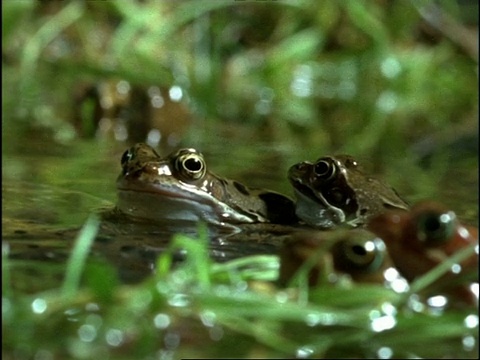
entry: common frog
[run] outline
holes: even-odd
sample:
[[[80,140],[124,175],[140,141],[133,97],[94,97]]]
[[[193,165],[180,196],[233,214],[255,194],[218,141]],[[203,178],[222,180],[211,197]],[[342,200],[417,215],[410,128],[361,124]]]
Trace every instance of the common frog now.
[[[301,267],[308,266],[308,286],[315,286],[322,282],[332,283],[337,281],[343,275],[356,282],[385,284],[397,289],[400,281],[403,285],[403,289],[408,288],[408,284],[393,267],[393,264],[386,250],[385,243],[374,234],[364,229],[339,229],[330,231],[309,231],[299,232],[286,241],[280,251],[279,283],[284,286],[295,276]],[[398,283],[393,284],[394,280]]]
[[[415,204],[410,212],[388,211],[372,219],[368,225],[369,229],[384,239],[392,259],[401,274],[411,281],[428,272],[458,251],[469,246],[474,247],[476,252],[462,262],[452,267],[450,272],[436,281],[430,288],[435,288],[436,292],[454,296],[458,301],[469,304],[476,303],[478,299],[471,286],[478,279],[461,279],[465,276],[478,275],[478,229],[472,226],[461,225],[454,212],[440,204],[428,201]],[[459,286],[459,281],[464,283]]]
[[[225,179],[214,174],[207,170],[207,164],[201,153],[191,148],[183,148],[163,158],[158,155],[153,148],[140,142],[125,152],[121,158],[122,171],[117,180],[118,198],[117,208],[122,212],[133,217],[153,220],[172,219],[176,220],[195,221],[203,220],[208,223],[220,225],[244,223],[291,223],[296,221],[294,202],[290,198],[272,191],[250,188],[234,180]]]
[[[396,191],[383,182],[364,173],[355,159],[347,155],[321,157],[314,163],[306,161],[294,165],[289,169],[288,176],[289,180],[293,186],[297,200],[296,205],[296,213],[299,218],[309,225],[325,229],[332,228],[345,223],[354,227],[364,225],[368,219],[388,209],[397,209],[408,210],[408,204],[400,198]]]

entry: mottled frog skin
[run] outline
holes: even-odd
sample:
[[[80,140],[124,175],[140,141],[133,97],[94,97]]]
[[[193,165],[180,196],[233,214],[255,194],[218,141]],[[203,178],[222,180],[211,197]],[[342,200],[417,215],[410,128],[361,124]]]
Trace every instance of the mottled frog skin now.
[[[197,222],[201,220],[211,224],[219,225],[249,223],[279,223],[286,224],[296,222],[295,205],[291,199],[281,194],[267,190],[250,188],[234,180],[225,179],[208,171],[206,161],[200,152],[191,148],[183,148],[165,157],[161,157],[148,145],[140,143],[127,150],[121,158],[122,171],[117,180],[118,198],[117,208],[127,215],[143,219],[158,220],[171,219]]]
[[[284,244],[280,251],[280,259],[279,282],[281,286],[286,286],[303,266],[308,268],[308,284],[313,287],[319,285],[338,282],[342,277],[346,277],[355,282],[382,284],[389,287],[398,289],[400,281],[403,285],[403,289],[408,288],[407,281],[399,275],[392,262],[387,251],[385,243],[375,234],[364,229],[338,229],[330,231],[309,231],[299,232],[293,235]]]
[[[368,175],[363,172],[354,158],[348,155],[325,156],[313,163],[306,161],[294,165],[289,169],[288,177],[293,187],[297,199],[296,206],[296,213],[299,218],[311,226],[328,229],[343,225],[349,225],[353,227],[362,226],[372,217],[392,208],[397,209],[408,210],[408,204],[399,197],[395,190],[380,180]]]
[[[427,292],[434,294],[443,294],[448,296],[453,303],[478,304],[478,296],[472,287],[475,281],[478,293],[478,228],[461,224],[455,213],[442,204],[430,201],[424,201],[414,205],[410,212],[391,210],[375,217],[368,223],[368,228],[384,240],[393,261],[400,272],[407,280],[412,281],[425,274],[457,252],[468,247],[472,247],[476,250],[471,256],[452,267],[451,271],[435,281]],[[464,279],[473,274],[477,279]]]

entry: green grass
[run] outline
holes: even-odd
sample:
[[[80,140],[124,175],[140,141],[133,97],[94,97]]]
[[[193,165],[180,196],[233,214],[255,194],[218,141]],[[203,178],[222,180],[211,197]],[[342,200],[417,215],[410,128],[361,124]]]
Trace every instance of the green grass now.
[[[118,284],[107,264],[87,264],[83,248],[95,234],[98,224],[91,218],[85,225],[72,253],[62,287],[41,293],[23,295],[7,288],[5,271],[16,261],[4,261],[3,321],[3,352],[22,358],[31,358],[44,354],[75,359],[109,357],[122,359],[155,357],[159,352],[168,358],[194,357],[276,357],[407,357],[475,357],[478,339],[478,319],[475,309],[447,310],[440,316],[426,307],[414,310],[405,294],[398,294],[379,285],[353,284],[314,288],[301,297],[295,288],[281,289],[275,286],[279,258],[275,256],[253,256],[215,265],[208,257],[208,239],[204,228],[199,228],[199,239],[180,235],[175,236],[168,251],[159,256],[156,273],[140,284],[129,286]],[[186,262],[172,268],[172,253],[180,248],[187,252]],[[445,270],[443,264],[424,277],[439,278]],[[418,292],[430,282],[422,278],[411,286]],[[473,248],[453,256],[457,260],[471,254]],[[85,285],[78,288],[78,278],[81,274]]]
[[[2,148],[11,161],[1,177],[17,184],[19,179],[74,188],[97,197],[112,193],[119,160],[111,148],[124,150],[128,145],[108,138],[80,138],[71,124],[76,113],[74,93],[85,83],[94,85],[120,78],[145,92],[152,84],[167,92],[173,86],[180,86],[185,95],[182,101],[193,121],[178,145],[210,151],[209,164],[222,175],[269,188],[272,180],[279,191],[290,192],[285,170],[294,163],[332,153],[351,153],[373,172],[382,174],[411,202],[426,198],[443,199],[458,215],[478,224],[478,207],[471,195],[478,188],[478,153],[469,149],[470,135],[478,133],[478,60],[447,34],[431,29],[422,16],[431,2],[395,1],[234,1],[227,0],[60,2],[16,1],[2,1]],[[2,246],[2,352],[16,358],[95,358],[266,357],[474,357],[478,344],[478,326],[464,321],[472,310],[451,310],[440,315],[425,308],[415,311],[405,295],[374,285],[327,286],[323,288],[284,290],[275,287],[279,261],[276,255],[242,258],[220,265],[208,260],[205,234],[194,240],[178,234],[171,247],[188,249],[188,261],[171,272],[172,257],[167,252],[158,259],[156,274],[139,285],[121,285],[112,266],[84,257],[96,230],[95,220],[87,224],[65,269],[63,285],[45,292],[18,291],[26,261],[8,259],[8,246]],[[439,1],[440,9],[462,26],[464,21],[458,1]],[[447,262],[410,285],[412,292],[420,291],[448,268]],[[68,218],[68,225],[80,217],[76,210],[79,204],[70,198],[70,205],[57,219]],[[80,110],[83,121],[91,120],[94,108],[88,102]],[[393,328],[378,332],[371,330],[383,318]],[[49,264],[41,263],[36,268],[47,283]],[[45,210],[48,200],[27,206]],[[47,213],[54,213],[58,205],[53,201]],[[423,153],[430,156],[425,166]]]
[[[74,1],[66,5],[41,6],[33,1],[23,1],[23,7],[13,2],[4,2],[4,52],[19,71],[14,86],[20,86],[24,120],[43,121],[43,126],[54,127],[59,132],[68,130],[57,117],[71,117],[71,97],[78,82],[97,82],[113,78],[124,79],[135,85],[168,87],[175,85],[182,87],[195,116],[206,119],[206,124],[213,125],[227,121],[245,123],[255,127],[272,126],[271,137],[288,137],[315,147],[312,156],[331,149],[359,153],[382,160],[388,159],[398,146],[407,144],[423,133],[438,133],[448,124],[470,124],[470,111],[477,101],[476,61],[463,52],[446,36],[439,35],[438,43],[430,43],[421,37],[422,7],[408,1],[384,6],[376,2],[295,1],[287,2],[195,1],[187,0],[178,4],[167,1],[120,4],[116,2],[83,3]],[[47,121],[35,109],[42,104],[56,115]],[[460,24],[454,1],[445,1],[444,12],[449,11]],[[188,134],[193,138],[204,125]],[[214,29],[223,31],[220,37],[211,33]],[[343,140],[346,134],[351,138],[346,144]],[[59,93],[57,97],[48,96],[49,92]],[[258,24],[253,34],[249,28]],[[377,153],[381,146],[383,159]],[[12,20],[7,14],[17,14]]]
[[[80,283],[81,276],[83,272],[83,267],[87,258],[93,242],[95,238],[100,221],[97,216],[91,216],[80,232],[77,239],[71,256],[66,266],[65,280],[63,285],[62,292],[63,296],[67,299],[73,298],[78,290]]]

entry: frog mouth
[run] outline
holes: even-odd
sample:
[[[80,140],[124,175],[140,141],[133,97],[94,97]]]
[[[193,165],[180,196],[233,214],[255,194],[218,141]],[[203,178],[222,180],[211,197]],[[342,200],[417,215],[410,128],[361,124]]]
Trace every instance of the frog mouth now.
[[[294,185],[295,195],[297,199],[296,208],[296,213],[301,219],[314,226],[318,226],[322,228],[331,228],[346,221],[344,212],[339,208],[332,205],[325,199],[321,193],[314,192],[311,188],[296,180],[291,180],[292,184]]]
[[[192,188],[185,189],[180,186],[171,184],[168,185],[157,183],[144,182],[139,179],[125,179],[124,177],[120,177],[117,181],[117,190],[123,192],[129,191],[133,192],[155,194],[159,196],[159,198],[164,197],[176,199],[183,199],[193,201],[200,203],[209,204],[213,202],[213,198],[206,193],[197,191],[196,189]]]
[[[327,201],[323,198],[319,201],[318,198],[317,194],[309,187],[303,184],[300,180],[290,179],[291,182],[294,188],[295,192],[299,192],[302,196],[309,198],[312,201],[316,203],[320,206],[324,207],[329,205]]]
[[[211,219],[216,218],[216,220],[211,222],[221,224],[226,222],[233,223],[250,223],[254,221],[250,215],[241,213],[233,208],[228,204],[224,203],[217,199],[210,193],[196,187],[181,183],[177,184],[172,183],[164,184],[160,182],[146,182],[137,178],[127,179],[120,175],[117,181],[117,188],[119,199],[124,197],[130,201],[140,203],[142,207],[156,208],[159,212],[160,209],[181,208],[187,212],[194,212],[198,210],[204,216],[211,214],[217,214],[209,216]],[[145,194],[145,199],[142,200],[142,194]],[[124,207],[128,207],[128,202]]]
[[[295,193],[297,200],[297,207],[299,201],[303,201],[303,202],[307,201],[311,204],[317,207],[325,210],[332,207],[323,197],[319,198],[317,194],[313,190],[307,186],[302,184],[297,184],[300,186],[295,186]]]

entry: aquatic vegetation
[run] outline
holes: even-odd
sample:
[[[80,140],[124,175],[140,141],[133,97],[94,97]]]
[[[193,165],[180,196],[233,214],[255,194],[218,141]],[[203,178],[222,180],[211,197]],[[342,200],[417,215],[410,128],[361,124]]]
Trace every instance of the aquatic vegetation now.
[[[17,240],[43,235],[43,224],[56,228],[79,226],[94,207],[113,203],[121,153],[135,142],[146,142],[164,154],[180,147],[198,147],[216,172],[243,183],[286,193],[291,189],[285,176],[290,165],[327,154],[349,153],[387,181],[409,202],[427,198],[440,199],[469,225],[478,223],[478,44],[474,35],[478,30],[478,3],[389,1],[223,1],[217,0],[64,2],[27,0],[2,2],[2,201],[4,222],[34,219],[25,233],[17,232]],[[409,292],[397,292],[379,285],[346,282],[312,289],[305,286],[283,289],[276,287],[279,263],[276,255],[246,257],[220,264],[207,258],[207,237],[200,229],[198,236],[178,235],[155,263],[155,273],[139,284],[123,284],[111,263],[85,255],[97,229],[92,219],[70,254],[64,243],[52,246],[62,256],[49,258],[50,252],[28,247],[29,253],[44,254],[48,261],[11,258],[9,242],[2,243],[2,355],[18,358],[95,358],[294,357],[476,357],[478,352],[478,309],[443,309],[442,302],[425,303],[415,294],[440,278],[449,266],[447,261],[410,284]],[[181,265],[173,265],[179,251],[187,257]],[[471,256],[473,248],[452,257]]]
[[[344,283],[300,290],[295,288],[281,289],[275,286],[278,273],[278,258],[274,256],[243,258],[222,264],[213,263],[208,256],[208,239],[204,228],[199,228],[199,237],[195,239],[182,235],[175,236],[168,251],[159,256],[156,273],[138,285],[120,285],[111,275],[106,264],[87,265],[82,275],[84,286],[77,289],[71,275],[66,277],[62,288],[25,296],[5,289],[5,274],[2,304],[3,352],[21,358],[40,356],[79,358],[113,357],[122,359],[151,357],[174,358],[193,356],[210,357],[271,357],[275,356],[298,357],[370,357],[385,358],[411,356],[426,357],[475,357],[478,350],[478,316],[475,308],[443,311],[426,306],[416,299],[414,294],[402,292],[398,293],[381,285]],[[434,277],[438,277],[448,270],[444,265],[412,284],[412,289],[419,290]],[[180,247],[186,254],[186,261],[172,268],[172,255]],[[92,235],[95,231],[95,223],[90,221],[84,228]],[[469,253],[455,254],[457,261],[474,253],[472,248]],[[14,262],[4,257],[4,271]],[[71,259],[79,256],[81,249],[76,247]],[[63,340],[58,342],[59,330]],[[65,287],[71,290],[66,297]]]

